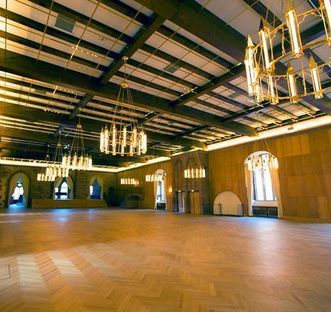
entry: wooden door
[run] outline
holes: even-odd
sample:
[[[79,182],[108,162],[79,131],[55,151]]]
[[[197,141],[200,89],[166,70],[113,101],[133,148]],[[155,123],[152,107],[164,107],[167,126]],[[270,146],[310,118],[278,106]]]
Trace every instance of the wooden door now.
[[[190,192],[189,195],[189,202],[190,212],[193,214],[201,214],[200,203],[200,195],[198,191],[194,191],[196,192]]]

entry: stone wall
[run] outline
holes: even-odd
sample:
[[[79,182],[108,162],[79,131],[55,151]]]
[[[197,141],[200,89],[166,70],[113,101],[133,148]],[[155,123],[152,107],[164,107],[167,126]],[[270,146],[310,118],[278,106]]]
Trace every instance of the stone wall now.
[[[0,165],[0,209],[6,208],[8,203],[9,189],[10,178],[17,173],[20,172],[24,173],[28,178],[30,182],[29,189],[28,207],[31,207],[31,203],[32,199],[51,199],[53,195],[53,182],[40,182],[36,180],[37,173],[40,171],[40,168],[32,167],[8,166]],[[103,195],[108,205],[113,204],[113,198],[111,198],[109,192],[114,188],[116,179],[113,173],[90,172],[78,171],[70,171],[70,177],[72,178],[74,186],[74,198],[81,199],[86,199],[89,195],[89,185],[94,181],[94,177],[98,176],[103,182]]]

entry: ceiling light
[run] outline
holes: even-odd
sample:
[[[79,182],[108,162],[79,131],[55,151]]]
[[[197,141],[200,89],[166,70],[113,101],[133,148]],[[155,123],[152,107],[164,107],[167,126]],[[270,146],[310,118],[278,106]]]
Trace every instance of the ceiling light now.
[[[259,41],[255,46],[250,36],[248,37],[244,63],[245,63],[248,91],[249,96],[252,96],[257,104],[263,101],[269,101],[273,104],[277,104],[280,99],[285,100],[290,100],[293,104],[307,96],[313,95],[317,100],[323,97],[323,90],[320,78],[320,73],[325,66],[329,66],[330,62],[323,63],[318,65],[311,55],[308,67],[304,61],[305,51],[326,44],[331,45],[331,0],[320,0],[320,6],[297,15],[296,9],[292,8],[285,12],[285,21],[276,27],[270,29],[264,20],[259,31]],[[312,39],[308,42],[302,43],[300,32],[310,20],[310,16],[315,16],[323,22],[325,35],[317,39]],[[278,83],[281,82],[288,86],[288,95],[279,96],[277,88]],[[287,71],[282,73],[275,72],[275,68],[277,64],[282,64],[283,61],[288,63]],[[274,56],[274,43],[280,37],[282,50],[279,55]],[[300,60],[300,65],[298,71],[289,63],[294,59]],[[288,33],[290,44],[289,48],[286,47],[286,33]],[[267,85],[267,91],[262,88],[263,83]]]
[[[145,154],[147,151],[147,136],[142,126],[138,122],[135,112],[133,108],[134,107],[131,93],[126,78],[127,78],[126,71],[126,63],[129,58],[123,57],[125,72],[125,79],[121,82],[117,99],[117,103],[113,115],[113,121],[110,127],[106,126],[101,129],[100,136],[100,151],[106,154],[110,154],[114,156],[118,154],[122,156],[127,155],[131,156]],[[124,117],[128,117],[122,115],[121,104],[129,105],[127,106],[130,107],[129,116],[130,122],[124,121]]]

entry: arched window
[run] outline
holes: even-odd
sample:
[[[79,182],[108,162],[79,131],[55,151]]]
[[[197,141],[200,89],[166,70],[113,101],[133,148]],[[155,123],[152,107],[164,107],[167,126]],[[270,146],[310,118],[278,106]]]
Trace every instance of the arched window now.
[[[245,161],[245,181],[247,193],[248,205],[248,216],[277,216],[281,219],[283,217],[282,204],[281,200],[279,176],[278,173],[278,159],[273,155],[266,151],[258,151],[248,156]]]
[[[272,201],[276,199],[274,194],[273,193],[272,181],[269,166],[265,165],[267,166],[261,166],[252,170],[253,176],[254,201]],[[269,161],[269,153],[262,153],[257,156],[258,158],[259,156],[259,162],[262,164],[267,164]]]
[[[70,194],[71,190],[68,185],[66,178],[64,177],[60,183],[58,187],[55,187],[54,194],[54,199],[68,199],[70,198]]]
[[[10,204],[13,205],[21,205],[23,202],[24,190],[22,180],[22,176],[19,176],[17,180],[15,188],[12,194]]]
[[[163,169],[159,169],[154,173],[160,177],[157,181],[154,182],[154,186],[155,204],[155,208],[158,209],[165,210],[166,208],[166,180],[165,182],[166,175],[165,171]]]
[[[27,175],[21,172],[14,174],[10,179],[8,183],[9,184],[8,193],[8,208],[14,209],[19,208],[26,208],[28,204],[29,186],[29,179]]]
[[[164,180],[160,180],[162,181],[157,181],[157,203],[160,203],[165,201],[165,193]]]
[[[95,178],[93,182],[90,186],[90,198],[93,199],[101,199],[101,187],[98,182],[97,178]]]

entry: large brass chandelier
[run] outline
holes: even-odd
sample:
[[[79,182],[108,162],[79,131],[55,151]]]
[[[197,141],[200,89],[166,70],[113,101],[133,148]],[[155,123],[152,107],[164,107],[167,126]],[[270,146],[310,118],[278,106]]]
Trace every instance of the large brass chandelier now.
[[[125,72],[124,79],[121,83],[120,86],[116,104],[114,111],[112,123],[110,126],[106,126],[101,129],[100,136],[100,151],[105,154],[118,155],[122,156],[127,155],[131,156],[145,154],[147,150],[147,136],[143,128],[139,123],[136,117],[137,115],[134,109],[132,95],[127,81],[126,68],[127,57],[124,57],[124,68]],[[121,106],[126,107],[130,110],[125,112]]]
[[[85,152],[84,140],[83,135],[83,129],[80,123],[78,123],[74,131],[73,137],[73,141],[71,145],[69,154],[65,154],[62,158],[62,166],[68,170],[90,170],[92,167],[92,157]]]
[[[277,104],[281,100],[288,100],[293,103],[295,103],[307,96],[311,95],[318,99],[323,98],[323,88],[320,77],[320,74],[325,66],[330,66],[330,61],[318,65],[311,55],[308,63],[305,59],[304,54],[308,49],[320,46],[324,44],[331,46],[331,0],[320,0],[320,6],[298,15],[296,11],[293,7],[285,12],[285,21],[271,30],[264,21],[259,32],[259,41],[255,46],[249,35],[245,55],[245,64],[248,88],[248,95],[254,97],[254,102],[270,101],[271,104]],[[319,18],[323,22],[325,35],[306,43],[302,43],[300,32],[312,16]],[[277,86],[282,81],[288,88],[288,95],[279,96]],[[275,70],[277,64],[282,62],[287,63],[287,71],[282,73]],[[281,52],[276,51],[274,47],[280,40]],[[293,66],[294,60],[300,60],[300,66]],[[286,44],[289,39],[290,45]]]

